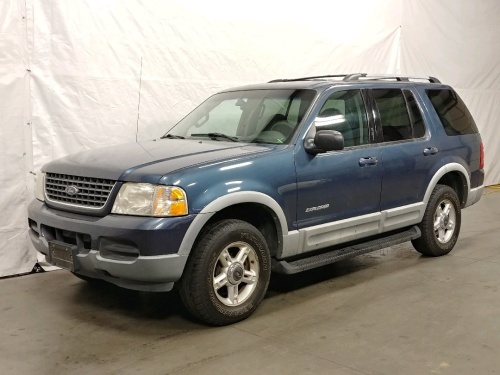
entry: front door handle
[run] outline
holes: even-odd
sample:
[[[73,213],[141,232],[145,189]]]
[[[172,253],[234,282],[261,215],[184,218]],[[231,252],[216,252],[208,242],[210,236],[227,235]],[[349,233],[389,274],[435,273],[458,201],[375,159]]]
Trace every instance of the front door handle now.
[[[378,161],[376,157],[365,157],[359,159],[359,165],[362,167],[370,165],[376,165]]]
[[[425,155],[423,156],[435,155],[438,151],[439,150],[435,147],[431,147],[424,149],[423,153]]]

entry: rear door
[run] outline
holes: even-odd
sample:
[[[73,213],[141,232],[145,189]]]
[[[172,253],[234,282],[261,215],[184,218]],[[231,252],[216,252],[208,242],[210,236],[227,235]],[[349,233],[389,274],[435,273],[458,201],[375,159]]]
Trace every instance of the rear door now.
[[[380,205],[381,211],[409,205],[421,202],[425,191],[428,173],[432,168],[436,160],[439,149],[431,137],[427,129],[420,106],[411,87],[402,89],[391,86],[384,88],[370,89],[374,105],[378,138],[381,150],[381,163],[383,167],[382,189]],[[411,211],[410,215],[418,215],[419,210]]]

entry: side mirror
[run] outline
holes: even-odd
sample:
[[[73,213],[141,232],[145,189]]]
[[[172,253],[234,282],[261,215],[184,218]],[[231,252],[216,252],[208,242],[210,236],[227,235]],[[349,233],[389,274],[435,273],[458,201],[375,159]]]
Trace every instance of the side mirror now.
[[[320,130],[315,133],[314,139],[310,138],[306,138],[305,143],[305,147],[306,151],[312,154],[316,154],[321,153],[332,151],[341,150],[344,148],[344,140],[343,136],[340,132],[332,130]]]

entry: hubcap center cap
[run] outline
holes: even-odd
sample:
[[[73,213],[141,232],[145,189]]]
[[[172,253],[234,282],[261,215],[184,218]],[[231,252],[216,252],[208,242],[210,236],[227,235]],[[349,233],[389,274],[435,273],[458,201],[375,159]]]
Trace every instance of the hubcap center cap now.
[[[449,218],[448,216],[443,214],[440,219],[440,226],[443,230],[444,229],[448,226],[449,222]]]
[[[242,265],[238,263],[234,263],[229,266],[227,273],[227,276],[228,280],[231,284],[236,285],[240,283],[242,278],[244,274],[244,270]]]

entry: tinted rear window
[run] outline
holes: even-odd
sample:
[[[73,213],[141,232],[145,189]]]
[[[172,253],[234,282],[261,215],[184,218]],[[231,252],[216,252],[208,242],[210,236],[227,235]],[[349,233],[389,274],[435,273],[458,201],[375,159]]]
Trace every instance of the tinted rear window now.
[[[444,127],[446,134],[451,136],[477,133],[478,131],[477,127],[469,111],[464,103],[458,95],[454,91],[446,89],[441,89],[439,90],[427,90],[427,94],[433,105]]]
[[[409,111],[412,122],[413,134],[413,138],[421,138],[425,136],[425,127],[423,118],[419,107],[416,99],[412,93],[408,90],[403,90],[407,103],[410,113]]]
[[[401,89],[373,89],[372,91],[378,110],[382,127],[383,138],[384,142],[407,140],[412,139],[412,128],[410,118],[408,113],[405,99]]]

